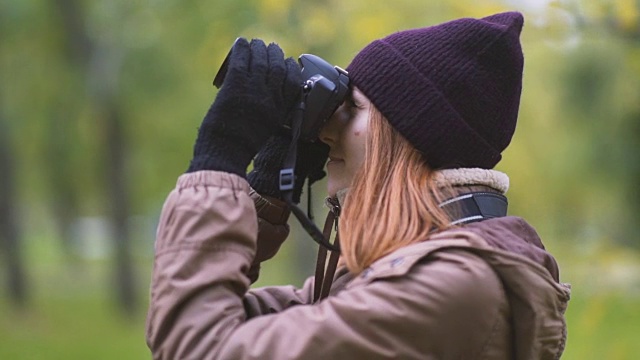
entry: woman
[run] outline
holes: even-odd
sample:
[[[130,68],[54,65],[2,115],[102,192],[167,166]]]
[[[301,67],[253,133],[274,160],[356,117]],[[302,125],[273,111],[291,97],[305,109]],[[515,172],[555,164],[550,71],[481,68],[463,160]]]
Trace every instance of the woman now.
[[[288,233],[288,209],[278,196],[277,173],[289,143],[279,129],[291,116],[299,97],[300,70],[292,59],[285,59],[278,46],[240,40],[233,47],[226,81],[198,131],[192,163],[164,204],[158,231],[146,341],[157,359],[557,359],[564,349],[567,328],[563,316],[570,290],[559,282],[556,261],[544,249],[535,231],[522,219],[484,210],[485,201],[501,200],[509,185],[507,176],[491,169],[498,163],[515,130],[520,97],[523,59],[518,38],[524,21],[519,13],[503,13],[480,19],[461,19],[430,27],[396,33],[367,45],[347,67],[352,86],[351,97],[343,103],[320,132],[320,140],[328,144],[328,193],[341,206],[339,228],[342,262],[324,299],[318,299],[318,285],[310,278],[300,290],[290,286],[247,289],[258,276],[260,262],[273,256]],[[327,155],[322,146],[315,144],[298,153],[297,181],[316,180]],[[255,155],[254,168],[245,181],[245,170]],[[467,199],[475,199],[476,209],[469,210]]]

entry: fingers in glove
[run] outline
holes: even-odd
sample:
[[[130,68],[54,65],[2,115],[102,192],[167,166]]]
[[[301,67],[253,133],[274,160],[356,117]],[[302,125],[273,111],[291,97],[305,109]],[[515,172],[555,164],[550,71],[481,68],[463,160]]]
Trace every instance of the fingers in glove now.
[[[252,39],[250,44],[251,52],[251,57],[249,66],[249,70],[251,74],[251,79],[257,83],[254,85],[262,86],[266,81],[267,77],[268,65],[267,48],[263,41],[259,39]]]
[[[286,157],[291,143],[291,135],[280,132],[270,138],[269,139],[257,155],[254,161],[255,167],[256,170],[270,172],[279,173]]]
[[[238,75],[246,76],[249,70],[249,66],[251,57],[251,51],[249,43],[245,38],[239,38],[234,44],[229,59],[229,66],[227,74],[228,82],[234,82]]]
[[[248,174],[247,179],[252,188],[262,195],[266,195],[278,198],[281,197],[279,185],[279,175],[288,152],[291,141],[291,135],[280,132],[270,138],[257,155],[254,160],[254,169]]]
[[[282,94],[282,89],[283,83],[286,77],[286,69],[283,50],[276,44],[271,42],[267,48],[268,64],[267,84],[271,93],[280,97]]]

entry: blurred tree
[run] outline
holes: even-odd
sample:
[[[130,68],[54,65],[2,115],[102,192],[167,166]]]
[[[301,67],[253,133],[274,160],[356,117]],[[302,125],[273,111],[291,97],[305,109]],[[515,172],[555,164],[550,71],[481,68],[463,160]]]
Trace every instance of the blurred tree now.
[[[624,0],[617,0],[607,13],[604,22],[616,38],[624,39],[625,45],[625,63],[624,67],[627,73],[624,81],[629,88],[636,90],[630,95],[634,99],[629,106],[624,106],[620,125],[616,132],[616,141],[611,142],[617,144],[618,150],[616,154],[620,160],[617,168],[622,178],[622,183],[625,194],[624,198],[630,202],[629,211],[625,217],[629,224],[627,231],[622,238],[622,242],[640,250],[640,239],[637,235],[640,231],[640,191],[637,186],[640,182],[640,103],[637,99],[640,95],[637,91],[640,87],[640,80],[638,76],[640,69],[640,1]]]
[[[582,44],[568,59],[563,79],[564,93],[568,111],[572,113],[573,127],[580,129],[588,143],[589,164],[592,171],[590,178],[599,185],[600,192],[613,194],[619,199],[620,209],[616,211],[604,211],[606,202],[595,200],[595,206],[604,210],[598,216],[602,221],[602,225],[615,241],[640,249],[640,241],[636,235],[640,229],[640,192],[637,187],[640,182],[640,116],[640,104],[638,100],[640,85],[638,75],[640,65],[640,3],[626,0],[589,3],[584,1],[574,4],[577,8],[572,11],[584,39]],[[596,198],[604,194],[594,194]]]
[[[126,314],[134,315],[137,303],[135,277],[131,256],[131,232],[129,227],[130,207],[127,181],[125,155],[127,151],[126,137],[123,124],[124,116],[118,96],[118,82],[123,55],[122,48],[107,42],[98,36],[90,36],[86,24],[93,19],[87,19],[86,10],[80,0],[56,0],[56,4],[62,18],[71,61],[79,66],[86,80],[89,97],[94,109],[93,115],[100,128],[104,130],[104,146],[106,191],[110,204],[109,215],[113,226],[114,264],[114,275],[118,302]],[[68,196],[63,200],[71,204],[74,199]],[[109,14],[117,18],[119,14]],[[118,11],[118,5],[113,8]]]
[[[60,57],[62,64],[59,75],[62,80],[58,86],[61,91],[53,95],[53,99],[48,103],[48,120],[45,124],[47,136],[44,137],[44,155],[46,159],[44,170],[44,174],[47,178],[52,191],[50,200],[51,212],[68,265],[77,265],[75,244],[78,240],[72,230],[72,224],[80,214],[80,193],[77,187],[77,174],[79,167],[74,158],[78,150],[76,146],[78,136],[74,130],[75,126],[75,120],[78,116],[78,96],[68,96],[74,93],[82,95],[84,84],[81,80],[89,62],[90,42],[83,30],[82,14],[76,13],[79,9],[65,1],[58,1],[52,8],[52,15],[57,18],[55,23],[59,29],[59,53],[51,54],[50,57]]]
[[[18,306],[24,306],[27,302],[27,285],[21,243],[21,236],[19,222],[19,218],[16,212],[19,207],[15,196],[16,191],[14,161],[10,139],[10,134],[6,125],[6,120],[3,113],[3,109],[0,104],[0,241],[1,249],[5,259],[7,279],[7,284],[8,294],[13,303]]]
[[[9,124],[5,110],[6,98],[4,89],[0,88],[0,247],[6,268],[6,278],[7,293],[13,304],[19,307],[25,307],[28,301],[27,281],[25,265],[23,261],[22,240],[22,234],[18,212],[22,207],[18,205],[16,174],[13,141],[14,135]],[[4,47],[5,34],[6,28],[0,26],[0,50]],[[0,12],[0,24],[4,18]]]

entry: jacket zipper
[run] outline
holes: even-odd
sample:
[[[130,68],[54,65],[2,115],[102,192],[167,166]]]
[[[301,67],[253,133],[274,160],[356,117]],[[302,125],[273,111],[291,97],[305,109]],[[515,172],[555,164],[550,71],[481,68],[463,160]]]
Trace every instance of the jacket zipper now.
[[[335,231],[339,230],[338,229],[338,220],[341,212],[341,208],[339,203],[337,199],[329,197],[327,197],[325,201],[326,205],[329,207],[330,211],[334,214],[335,218]]]
[[[340,204],[339,204],[337,199],[329,197],[327,197],[325,201],[326,204],[329,208],[331,212],[333,212],[336,217],[339,217],[341,209]]]

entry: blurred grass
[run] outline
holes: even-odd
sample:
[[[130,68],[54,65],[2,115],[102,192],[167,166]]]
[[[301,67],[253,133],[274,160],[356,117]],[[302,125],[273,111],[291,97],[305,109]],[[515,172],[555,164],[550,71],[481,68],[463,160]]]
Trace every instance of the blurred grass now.
[[[637,359],[640,352],[640,344],[638,337],[640,330],[640,253],[631,249],[622,247],[604,239],[592,242],[571,243],[566,239],[547,244],[548,248],[558,261],[561,273],[561,281],[570,283],[572,287],[571,299],[566,314],[568,326],[568,336],[567,345],[562,359],[589,359],[630,360]]]
[[[26,261],[29,265],[28,270],[30,302],[24,309],[17,309],[7,302],[7,296],[0,297],[0,346],[0,359],[32,360],[47,359],[147,359],[151,358],[145,342],[144,332],[145,314],[148,298],[148,287],[152,261],[148,256],[137,255],[138,313],[132,317],[125,316],[116,306],[112,282],[112,269],[110,261],[71,259],[60,252],[60,246],[49,238],[36,238],[26,243]]]
[[[567,314],[569,330],[567,347],[563,359],[592,359],[627,360],[637,359],[640,352],[640,343],[637,338],[640,333],[640,297],[630,297],[620,294],[584,295],[576,292],[572,298]]]
[[[11,312],[6,303],[0,304],[0,310],[4,315],[0,321],[0,359],[144,359],[150,357],[144,341],[144,319],[141,315],[130,321],[122,318],[113,308],[101,291],[89,291],[85,294],[70,296],[59,293],[52,295],[42,293],[30,311]]]
[[[110,282],[111,270],[109,262],[104,260],[84,261],[70,265],[54,243],[49,240],[39,239],[28,243],[32,301],[26,309],[19,311],[6,302],[6,297],[0,298],[0,359],[98,359],[149,359],[150,355],[145,343],[144,328],[148,284],[152,261],[148,254],[138,254],[139,313],[134,318],[126,318],[116,308]],[[571,282],[574,290],[567,314],[570,334],[563,359],[635,359],[640,351],[640,343],[637,339],[640,332],[640,294],[632,288],[609,288],[602,280],[608,278],[606,267],[568,248],[551,250],[557,253],[565,281]],[[279,255],[263,269],[260,284],[278,284],[292,281],[291,266],[287,260],[293,257]],[[581,269],[586,265],[601,273],[599,279]],[[291,251],[286,243],[282,250],[284,255]]]

